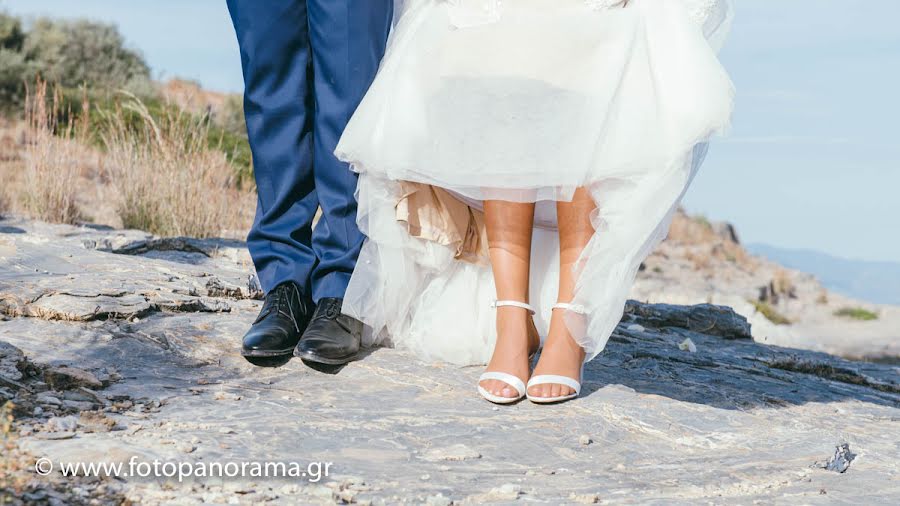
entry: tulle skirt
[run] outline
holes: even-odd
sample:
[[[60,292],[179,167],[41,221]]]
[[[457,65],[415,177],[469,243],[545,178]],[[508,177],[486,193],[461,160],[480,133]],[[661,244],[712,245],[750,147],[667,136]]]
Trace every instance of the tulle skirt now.
[[[631,0],[626,8],[592,9],[585,0],[518,0],[504,3],[502,12],[483,16],[442,0],[418,0],[409,5],[399,19],[377,78],[349,124],[336,151],[358,173],[358,224],[368,237],[345,297],[344,312],[364,321],[371,331],[367,339],[413,350],[424,359],[463,364],[486,363],[495,342],[492,272],[489,263],[459,256],[459,245],[414,233],[397,214],[410,181],[443,189],[477,213],[484,199],[537,203],[530,300],[539,310],[535,320],[544,335],[557,292],[559,261],[555,201],[569,201],[578,187],[586,187],[598,206],[591,219],[596,232],[575,266],[577,283],[572,307],[564,316],[568,329],[590,359],[600,352],[617,324],[640,263],[665,236],[673,214],[704,157],[708,139],[727,127],[733,106],[733,87],[702,26],[680,0]]]

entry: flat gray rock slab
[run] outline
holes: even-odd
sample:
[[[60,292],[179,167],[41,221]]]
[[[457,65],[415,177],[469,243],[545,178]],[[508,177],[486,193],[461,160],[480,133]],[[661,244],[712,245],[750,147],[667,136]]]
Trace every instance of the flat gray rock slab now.
[[[71,402],[90,402],[116,426],[94,418],[27,416],[18,421],[27,434],[19,442],[34,455],[57,461],[130,462],[265,462],[330,463],[328,478],[244,478],[178,480],[128,477],[117,483],[123,496],[145,504],[245,503],[326,504],[422,504],[541,503],[546,504],[729,503],[876,504],[900,501],[900,388],[896,366],[851,362],[820,353],[765,346],[746,338],[743,318],[720,306],[648,306],[633,302],[605,352],[587,366],[583,398],[560,406],[539,406],[526,402],[499,408],[479,399],[474,387],[482,368],[423,363],[401,350],[379,349],[334,374],[314,370],[295,360],[276,368],[254,368],[238,355],[239,338],[258,312],[245,251],[229,242],[217,249],[210,242],[158,243],[140,233],[82,229],[6,220],[0,230],[20,229],[22,233],[0,233],[7,255],[0,258],[0,354],[3,374],[12,374],[22,355],[43,367],[69,366],[117,380],[97,391],[100,401],[59,392]],[[687,338],[695,344],[696,353],[678,348]],[[128,409],[109,409],[118,401]]]

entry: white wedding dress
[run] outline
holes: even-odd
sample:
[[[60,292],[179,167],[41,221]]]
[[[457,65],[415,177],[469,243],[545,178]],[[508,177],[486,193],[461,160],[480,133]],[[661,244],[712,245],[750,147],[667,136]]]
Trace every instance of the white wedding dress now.
[[[628,292],[641,262],[666,235],[673,213],[705,156],[707,140],[728,127],[733,105],[734,87],[715,54],[730,26],[732,8],[727,0],[630,0],[624,8],[617,0],[407,0],[402,4],[379,74],[348,126],[336,152],[360,174],[358,224],[368,238],[345,297],[344,312],[365,322],[370,329],[368,340],[410,349],[424,359],[477,365],[489,361],[495,340],[494,284],[489,263],[459,256],[459,241],[422,238],[398,212],[410,181],[445,189],[477,211],[485,198],[538,203],[531,276],[531,303],[539,309],[535,322],[544,336],[556,295],[559,272],[554,200],[570,200],[576,187],[587,187],[599,207],[592,217],[596,232],[578,263],[574,307],[565,314],[566,325],[591,359],[602,350],[620,319]]]

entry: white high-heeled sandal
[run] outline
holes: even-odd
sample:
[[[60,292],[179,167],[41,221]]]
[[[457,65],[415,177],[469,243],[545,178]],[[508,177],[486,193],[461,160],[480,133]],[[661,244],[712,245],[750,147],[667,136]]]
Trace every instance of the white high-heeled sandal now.
[[[479,377],[478,384],[478,392],[482,397],[490,402],[497,404],[509,404],[517,402],[526,396],[526,385],[521,379],[512,374],[501,372],[485,372]],[[486,380],[497,380],[505,383],[516,390],[518,397],[507,397],[494,395],[482,387],[480,383]],[[532,317],[536,312],[534,308],[529,304],[517,301],[503,300],[497,300],[492,303],[492,307],[496,308],[501,307],[517,307],[527,310]],[[530,354],[530,360],[533,358],[534,354]]]
[[[526,386],[526,396],[531,402],[539,404],[548,404],[562,402],[576,398],[580,395],[581,389],[581,382],[583,375],[584,365],[582,365],[578,380],[569,377],[558,375],[543,375],[533,376],[528,382]],[[573,393],[561,396],[548,397],[534,396],[527,393],[531,387],[543,384],[556,384],[565,386],[571,388]],[[571,310],[577,312],[583,312],[580,306],[566,303],[558,303],[553,306],[554,309]]]

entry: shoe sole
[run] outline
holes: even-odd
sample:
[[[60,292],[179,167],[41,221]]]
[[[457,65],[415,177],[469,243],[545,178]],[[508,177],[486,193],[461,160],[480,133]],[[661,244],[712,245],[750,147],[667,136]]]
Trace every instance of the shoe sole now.
[[[578,394],[572,394],[570,395],[554,397],[545,397],[527,396],[528,400],[536,404],[554,404],[572,400],[578,397]]]
[[[335,359],[325,357],[309,352],[299,352],[295,350],[293,353],[294,356],[302,360],[319,364],[330,365],[345,365],[355,360],[359,357],[359,353],[346,357]]]
[[[285,350],[270,351],[266,350],[242,350],[240,354],[244,357],[259,358],[273,358],[287,356],[292,356],[294,348],[289,349]]]

